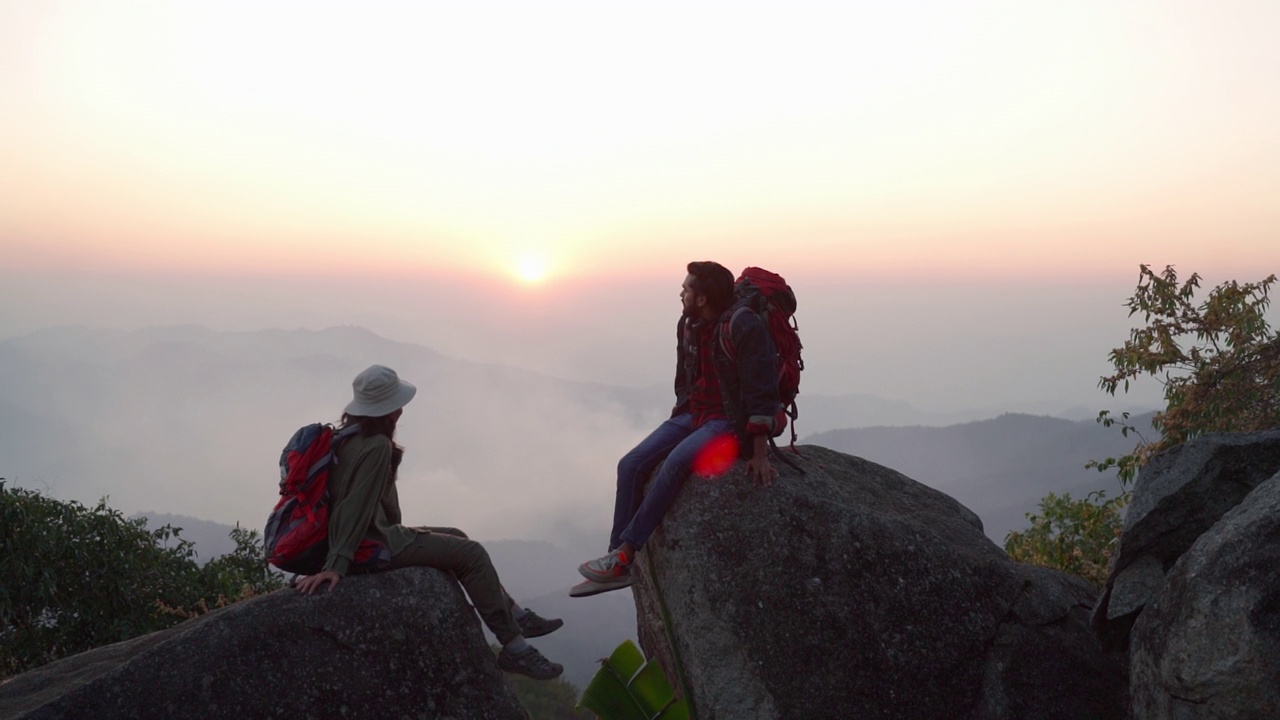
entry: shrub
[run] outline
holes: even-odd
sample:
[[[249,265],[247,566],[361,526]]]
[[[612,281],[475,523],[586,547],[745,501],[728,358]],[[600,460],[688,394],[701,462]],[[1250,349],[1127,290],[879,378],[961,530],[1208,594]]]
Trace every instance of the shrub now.
[[[237,546],[234,552],[201,566],[195,562],[193,545],[180,537],[180,529],[167,525],[149,531],[145,518],[127,519],[101,501],[94,507],[51,499],[31,490],[9,487],[0,478],[0,541],[4,550],[0,560],[0,676],[18,673],[66,656],[172,626],[207,609],[250,595],[280,587],[283,581],[266,567],[256,532],[236,528],[231,535]]]

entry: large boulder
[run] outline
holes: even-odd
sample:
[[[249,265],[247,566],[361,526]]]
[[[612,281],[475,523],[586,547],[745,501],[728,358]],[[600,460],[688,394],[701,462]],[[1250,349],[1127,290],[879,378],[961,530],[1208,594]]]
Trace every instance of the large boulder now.
[[[1280,430],[1252,433],[1208,433],[1156,456],[1142,469],[1134,486],[1133,501],[1126,514],[1124,532],[1116,559],[1091,620],[1105,647],[1122,650],[1128,647],[1130,629],[1146,605],[1164,588],[1166,572],[1208,530],[1258,486],[1280,470]]]
[[[229,606],[166,630],[79,654],[25,673],[0,686],[0,717],[14,720],[148,718],[205,720],[255,718],[420,718],[485,719],[526,717],[482,635],[477,617],[452,575],[425,568],[412,568],[344,579],[334,591],[306,596],[288,588]]]
[[[1124,718],[1128,686],[1123,658],[1103,654],[1087,623],[1096,589],[1074,576],[1015,563],[984,535],[979,519],[955,500],[880,465],[815,446],[803,446],[798,461],[805,475],[778,464],[782,476],[768,488],[755,487],[739,468],[714,481],[690,480],[637,561],[635,589],[639,639],[648,656],[661,662],[676,688],[683,684],[699,718],[941,718],[997,720],[1004,718]]]
[[[1131,677],[1135,719],[1252,718],[1280,718],[1280,472],[1254,490],[1241,503],[1204,534],[1175,562],[1162,588],[1138,618],[1132,630]]]

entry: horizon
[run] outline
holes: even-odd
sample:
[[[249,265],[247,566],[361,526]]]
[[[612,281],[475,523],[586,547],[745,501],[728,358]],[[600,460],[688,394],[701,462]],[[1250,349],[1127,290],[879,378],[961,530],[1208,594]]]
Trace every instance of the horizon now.
[[[655,281],[695,257],[780,268],[826,281],[852,275],[942,280],[959,273],[980,282],[1102,280],[1133,272],[1142,262],[1227,277],[1275,264],[1280,179],[1280,7],[1257,0],[1207,8],[1190,1],[1141,6],[983,2],[735,4],[700,2],[613,9],[580,2],[358,5],[341,2],[301,7],[291,2],[32,4],[0,1],[0,85],[11,109],[0,146],[5,172],[0,215],[7,273],[289,275],[419,276],[442,272],[510,290],[577,280]]]
[[[283,0],[210,4],[0,1],[0,346],[51,326],[122,329],[195,324],[219,332],[351,326],[465,361],[503,365],[569,380],[640,389],[670,386],[679,285],[691,259],[769,268],[795,287],[806,366],[800,397],[870,395],[944,416],[981,407],[1163,407],[1157,378],[1113,399],[1097,388],[1109,355],[1142,320],[1126,315],[1141,264],[1203,275],[1203,292],[1226,280],[1259,281],[1280,267],[1280,3],[1247,0],[1209,6],[1185,0],[1154,4],[1012,2],[664,2],[635,7],[576,1],[364,4]],[[603,472],[636,430],[607,414],[609,438],[574,472]],[[32,410],[3,405],[28,379],[0,377],[0,431],[24,431]],[[314,403],[335,402],[346,386],[315,388]]]

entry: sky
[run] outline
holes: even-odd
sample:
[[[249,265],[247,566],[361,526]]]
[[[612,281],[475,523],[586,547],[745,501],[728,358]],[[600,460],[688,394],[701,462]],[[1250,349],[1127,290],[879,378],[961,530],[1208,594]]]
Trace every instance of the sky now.
[[[36,2],[0,0],[0,339],[58,325],[131,327],[191,323],[230,330],[351,324],[467,359],[518,365],[562,376],[640,386],[670,381],[672,328],[685,263],[696,258],[776,269],[797,288],[807,365],[802,392],[869,392],[944,409],[1038,398],[1100,404],[1096,381],[1131,324],[1123,307],[1143,263],[1203,274],[1208,285],[1230,278],[1255,281],[1280,268],[1280,4],[1272,2],[650,2]]]

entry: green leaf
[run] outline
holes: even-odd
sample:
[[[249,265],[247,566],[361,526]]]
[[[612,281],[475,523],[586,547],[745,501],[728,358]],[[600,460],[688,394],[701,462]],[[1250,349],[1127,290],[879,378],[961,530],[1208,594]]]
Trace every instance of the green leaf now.
[[[577,707],[589,709],[604,720],[687,720],[689,713],[685,702],[677,700],[658,662],[647,661],[632,641],[627,640],[619,645],[588,684]]]

